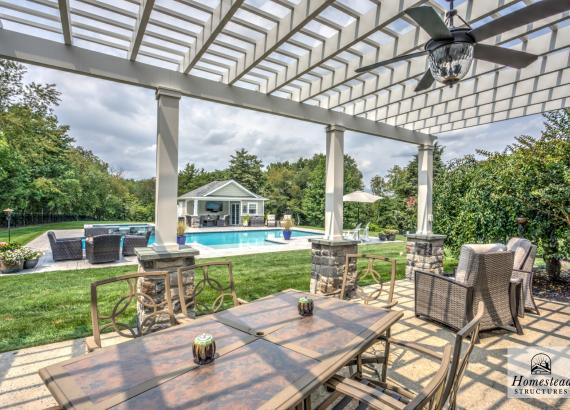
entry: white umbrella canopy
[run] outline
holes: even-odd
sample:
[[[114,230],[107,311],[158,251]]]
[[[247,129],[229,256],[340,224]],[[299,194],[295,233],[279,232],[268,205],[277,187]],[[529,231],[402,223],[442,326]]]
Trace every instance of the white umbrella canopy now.
[[[380,197],[367,192],[361,191],[354,191],[354,192],[347,194],[343,196],[343,202],[352,202],[369,203],[373,203],[381,199]]]
[[[361,191],[354,191],[354,192],[347,194],[343,196],[343,202],[371,203],[378,201],[381,197],[367,192]],[[360,223],[360,205],[358,205],[357,212],[357,223]]]

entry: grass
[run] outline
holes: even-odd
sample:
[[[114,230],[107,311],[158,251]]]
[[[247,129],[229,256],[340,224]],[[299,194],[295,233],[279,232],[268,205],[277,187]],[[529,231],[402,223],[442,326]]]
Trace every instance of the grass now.
[[[50,230],[65,229],[83,229],[84,224],[105,223],[123,223],[125,222],[109,221],[68,221],[70,222],[50,223],[52,224],[32,225],[23,227],[11,228],[11,241],[19,243],[23,245],[38,237],[45,232]],[[8,230],[5,228],[0,229],[0,242],[8,242]]]
[[[26,275],[0,277],[0,329],[0,351],[8,351],[17,349],[87,336],[91,334],[89,307],[90,300],[89,291],[91,282],[136,270],[136,265],[119,267],[38,273]],[[308,291],[309,287],[310,269],[310,250],[293,251],[248,255],[232,257],[238,297],[248,300],[253,300],[289,288]],[[398,260],[398,278],[404,278],[405,262],[405,245],[401,243],[362,245],[360,251],[384,255]],[[108,295],[103,302],[108,309],[111,305],[111,301],[116,295]],[[446,259],[446,269],[453,267],[457,261]],[[381,272],[387,274],[388,270],[387,266]]]

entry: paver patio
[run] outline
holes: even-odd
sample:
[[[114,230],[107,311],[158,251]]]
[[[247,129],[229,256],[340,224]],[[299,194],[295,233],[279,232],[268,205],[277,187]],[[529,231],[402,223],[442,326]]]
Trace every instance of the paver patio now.
[[[542,316],[527,315],[521,320],[525,335],[518,335],[504,331],[483,332],[480,344],[476,346],[472,354],[469,366],[466,372],[458,399],[458,408],[475,409],[495,409],[570,408],[570,400],[541,400],[529,399],[521,400],[507,399],[506,390],[506,380],[507,348],[512,347],[567,345],[570,338],[570,304],[537,299]],[[44,408],[56,404],[38,376],[37,371],[41,368],[85,353],[84,338],[0,354],[0,409],[33,409]],[[395,297],[400,302],[395,309],[401,309],[405,312],[404,318],[393,327],[392,333],[394,337],[439,347],[453,339],[453,333],[447,328],[415,317],[413,310],[413,284],[405,280],[397,281]],[[394,347],[391,356],[392,366],[389,373],[393,379],[415,390],[419,384],[428,382],[435,369],[434,363],[411,352]],[[107,335],[107,344],[125,340]]]

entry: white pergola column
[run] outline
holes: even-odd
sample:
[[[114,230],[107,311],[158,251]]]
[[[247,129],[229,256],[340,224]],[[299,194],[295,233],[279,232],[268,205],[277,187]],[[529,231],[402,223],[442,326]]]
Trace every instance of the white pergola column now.
[[[432,235],[432,223],[433,219],[432,212],[433,169],[433,145],[420,145],[418,148],[418,180],[417,217],[417,234],[428,235]]]
[[[157,105],[157,132],[156,155],[156,188],[155,211],[155,240],[154,249],[159,250],[170,250],[179,249],[176,240],[177,216],[178,162],[179,118],[179,104],[181,95],[176,92],[159,88],[156,93]]]
[[[326,174],[325,181],[326,185],[325,190],[325,239],[330,240],[342,240],[343,224],[343,193],[344,171],[344,134],[345,128],[337,125],[329,125],[326,129]]]
[[[198,216],[198,201],[199,200],[195,199],[193,205],[193,216]]]

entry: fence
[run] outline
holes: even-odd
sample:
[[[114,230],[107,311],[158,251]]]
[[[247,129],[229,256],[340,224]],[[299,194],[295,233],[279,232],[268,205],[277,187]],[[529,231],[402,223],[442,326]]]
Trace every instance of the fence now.
[[[13,212],[11,220],[11,227],[21,227],[31,225],[36,225],[72,221],[81,221],[95,220],[99,219],[90,215],[74,215],[62,214],[40,213],[21,213]],[[0,213],[0,227],[7,227],[7,219],[4,213]]]

